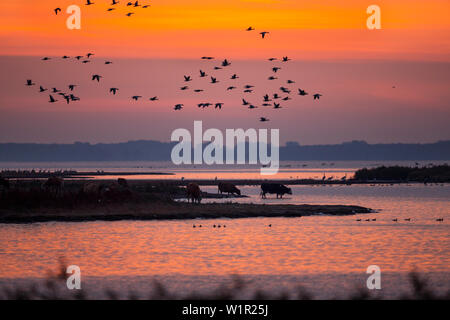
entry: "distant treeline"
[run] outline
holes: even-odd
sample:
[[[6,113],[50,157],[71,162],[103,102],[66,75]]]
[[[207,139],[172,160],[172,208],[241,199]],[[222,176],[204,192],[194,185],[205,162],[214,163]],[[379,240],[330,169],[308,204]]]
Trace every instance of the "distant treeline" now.
[[[148,140],[106,144],[104,143],[94,144],[78,142],[71,144],[48,144],[26,143],[0,143],[0,161],[34,162],[53,161],[169,161],[172,148],[176,143],[163,142]],[[289,161],[306,161],[310,160],[325,161],[353,160],[366,161],[424,160],[450,160],[450,141],[442,141],[426,144],[369,144],[363,141],[353,141],[334,145],[315,145],[303,146],[295,142],[289,142],[284,146],[280,147],[280,160]]]
[[[387,167],[383,166],[369,169],[365,168],[359,170],[355,172],[355,179],[364,181],[369,180],[396,180],[422,182],[450,182],[450,165],[439,165],[441,166],[421,167],[413,167],[393,166]]]

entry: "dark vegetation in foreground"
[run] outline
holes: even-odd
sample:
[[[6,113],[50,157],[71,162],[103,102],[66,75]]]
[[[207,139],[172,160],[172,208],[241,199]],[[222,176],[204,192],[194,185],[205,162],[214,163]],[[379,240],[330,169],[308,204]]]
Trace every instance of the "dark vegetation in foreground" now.
[[[83,289],[77,290],[67,290],[67,280],[66,267],[61,264],[57,272],[49,272],[44,284],[40,286],[33,284],[23,287],[16,286],[12,287],[0,287],[0,299],[7,300],[78,300],[101,299],[116,300],[120,299],[131,300],[239,300],[244,296],[251,300],[311,300],[315,299],[313,294],[299,284],[296,290],[282,290],[277,293],[270,292],[249,287],[247,282],[241,276],[234,276],[230,282],[206,293],[199,293],[194,291],[182,294],[178,294],[170,291],[160,282],[154,279],[152,283],[152,289],[146,294],[138,293],[131,291],[125,292],[106,289],[91,296],[88,291]],[[395,299],[410,300],[450,300],[450,290],[443,294],[436,294],[430,286],[428,280],[417,272],[413,271],[409,273],[410,291],[399,294]],[[362,300],[383,299],[382,294],[371,295],[367,288],[360,287],[355,289],[346,296],[333,297],[338,300]]]
[[[357,170],[354,175],[355,180],[365,181],[372,180],[377,180],[388,181],[390,180],[416,182],[431,183],[441,182],[450,182],[450,166],[446,164],[444,165],[426,167],[412,167],[392,166],[388,167],[384,166],[369,169],[365,168]]]
[[[174,200],[186,196],[186,188],[168,183],[155,183],[135,181],[129,182],[123,179],[121,184],[115,181],[84,181],[74,180],[64,181],[64,187],[59,186],[47,185],[45,181],[33,180],[19,180],[7,188],[0,189],[0,223],[18,223],[56,221],[127,220],[184,219],[202,218],[207,219],[221,218],[272,217],[298,217],[317,214],[342,215],[349,215],[359,213],[368,213],[372,210],[363,207],[339,205],[291,205],[283,204],[271,205],[226,203],[190,204]],[[210,194],[202,193],[203,198],[215,196],[222,198],[229,195]]]

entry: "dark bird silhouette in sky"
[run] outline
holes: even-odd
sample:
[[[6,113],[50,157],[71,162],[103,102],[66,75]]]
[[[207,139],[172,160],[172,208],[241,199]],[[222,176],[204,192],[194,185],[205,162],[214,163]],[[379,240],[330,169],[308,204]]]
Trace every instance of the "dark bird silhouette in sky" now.
[[[130,17],[135,13],[132,12],[130,12],[125,15],[129,17]]]
[[[105,61],[106,66],[107,65],[112,64],[112,62],[110,61]]]
[[[79,60],[84,56],[75,56],[74,58],[78,60]]]
[[[280,90],[284,93],[288,93],[288,95],[291,91],[287,88],[283,87],[280,87]]]
[[[52,92],[55,93],[62,92],[56,88],[52,88]]]
[[[276,93],[273,94],[273,99],[278,99],[281,97]]]
[[[131,97],[131,98],[136,101],[139,101],[137,100],[143,96],[136,95],[134,96]]]
[[[238,74],[233,74],[230,79],[234,80],[240,78],[236,75]]]
[[[212,84],[217,83],[219,82],[215,77],[211,77],[211,83],[214,83]]]
[[[38,92],[43,92],[47,90],[47,89],[42,87],[41,85],[40,87],[40,91]]]
[[[50,98],[49,102],[52,103],[57,102],[57,100],[52,97],[54,96],[50,95],[49,96],[49,100]]]
[[[267,94],[263,96],[264,102],[267,102],[271,101],[269,95]]]
[[[84,5],[92,5],[95,3],[91,2],[91,0],[86,0],[86,4]]]
[[[277,58],[276,58],[272,57],[267,60],[272,61],[277,60]]]
[[[276,73],[276,72],[282,68],[279,67],[274,67],[273,66],[272,71]]]
[[[264,32],[260,32],[260,33],[262,37],[262,39],[264,39],[266,34],[270,33],[266,31],[262,31]]]
[[[84,60],[81,62],[85,64],[91,62],[88,60]]]
[[[174,106],[174,110],[181,110],[182,109],[184,105],[182,104],[177,104]]]
[[[252,85],[245,85],[244,87],[245,89],[249,89],[255,87]]]
[[[207,76],[206,72],[205,72],[201,70],[200,71],[200,77],[206,77]]]
[[[192,80],[190,76],[188,76],[184,75],[184,81],[187,82],[191,81]]]
[[[242,101],[243,103],[241,104],[245,105],[249,105],[250,103],[244,99],[242,99]]]
[[[274,109],[280,109],[281,107],[279,103],[277,104],[278,103],[274,103]]]
[[[87,58],[89,58],[95,54],[93,53],[88,53],[86,54]]]
[[[227,88],[227,91],[232,90],[237,88],[233,86],[232,86],[231,86]]]
[[[204,56],[200,58],[206,60],[211,60],[215,58],[208,56]]]
[[[256,30],[251,26],[247,28],[246,31],[251,31]]]
[[[267,80],[275,80],[279,78],[272,76],[271,76],[267,78],[269,79]]]
[[[250,109],[254,109],[258,107],[252,104],[250,104],[248,108]]]
[[[112,92],[114,96],[119,89],[114,87],[112,88],[110,88],[109,91],[111,94]]]
[[[217,66],[216,66],[215,65],[214,70],[219,70],[223,68]]]
[[[157,96],[155,96],[148,99],[151,101],[155,101],[159,100]]]
[[[184,86],[180,88],[180,90],[184,90],[183,91],[188,89],[190,87],[186,86]]]
[[[222,66],[225,67],[231,65],[231,63],[226,59],[224,59],[222,63]]]
[[[251,93],[254,91],[251,89],[248,89],[244,90],[244,93]]]
[[[193,91],[199,93],[197,92],[202,92],[205,90],[201,89],[196,89]]]
[[[70,84],[68,87],[72,92],[77,85]]]
[[[45,57],[41,59],[44,61],[46,61],[52,59],[48,57]]]
[[[292,99],[288,96],[285,97],[281,100],[286,101],[290,100]]]
[[[63,59],[67,59],[71,57],[65,55],[61,58]]]
[[[298,94],[302,96],[308,95],[308,94],[305,90],[299,89],[298,90]]]
[[[265,122],[269,121],[269,119],[265,117],[260,117],[260,122]]]
[[[317,94],[319,93],[313,95],[314,100],[317,100],[315,99],[319,100],[322,95],[323,94]]]
[[[56,15],[60,12],[61,12],[61,8],[57,7],[59,8],[55,8],[54,11]]]
[[[285,56],[282,58],[282,62],[286,62],[292,60],[290,59],[286,56]]]
[[[36,84],[31,81],[33,80],[28,79],[27,81],[26,79],[26,84],[24,85],[28,86],[32,86]]]
[[[103,77],[97,74],[94,74],[92,77],[93,82],[94,80],[98,80],[96,81],[99,82],[101,80],[99,79]]]
[[[113,0],[112,1],[111,5],[115,5],[119,3],[119,1]]]
[[[289,84],[292,84],[296,82],[292,80],[287,80],[288,85]]]
[[[217,108],[221,109],[224,103],[216,103],[215,106],[215,110]]]

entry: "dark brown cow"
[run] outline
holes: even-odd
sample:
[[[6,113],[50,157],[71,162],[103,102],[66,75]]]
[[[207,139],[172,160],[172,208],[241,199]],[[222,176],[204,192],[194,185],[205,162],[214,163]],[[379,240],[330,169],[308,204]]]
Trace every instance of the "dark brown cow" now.
[[[224,193],[233,194],[241,195],[241,193],[240,191],[234,184],[230,183],[223,182],[219,182],[218,187],[219,192],[220,194]]]
[[[190,198],[192,201],[192,203],[196,203],[194,202],[200,203],[201,201],[201,191],[199,185],[195,183],[189,183],[186,188],[186,194],[188,202],[189,203]]]

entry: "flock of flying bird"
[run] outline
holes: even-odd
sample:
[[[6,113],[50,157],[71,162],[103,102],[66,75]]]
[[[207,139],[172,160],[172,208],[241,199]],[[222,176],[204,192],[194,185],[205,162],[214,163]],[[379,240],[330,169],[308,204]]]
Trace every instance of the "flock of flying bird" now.
[[[139,7],[144,9],[150,7],[148,4],[144,5],[139,4],[139,1],[135,1],[133,2],[127,2],[126,6],[128,7],[135,8],[139,8]],[[112,0],[112,1],[110,5],[112,6],[105,11],[110,12],[114,11],[119,3],[120,2],[116,0]],[[90,6],[96,4],[91,0],[86,0],[85,6]],[[58,15],[58,13],[62,11],[61,8],[58,7],[53,10],[56,15]],[[130,17],[136,13],[134,12],[130,12],[126,13],[126,16]]]
[[[292,100],[291,94],[292,89],[283,85],[275,92],[270,95],[266,93],[263,97],[261,107],[273,107],[273,109],[282,109],[281,101],[285,101]],[[51,90],[49,96],[49,103],[54,103],[58,101],[53,95],[60,95],[65,100],[67,104],[80,100],[80,98],[74,95],[73,91],[77,85],[73,84],[68,85],[69,92],[67,93],[54,87]],[[207,74],[207,71],[200,69],[198,78],[210,78],[210,84],[214,86],[221,81],[215,76]],[[180,88],[181,91],[185,91],[190,90],[189,84],[195,79],[192,75],[183,75],[183,84]],[[216,109],[222,109],[224,102],[218,102],[212,103],[208,102],[202,102],[197,104],[198,107],[203,109],[212,106]],[[74,59],[84,64],[90,63],[94,53],[88,53],[84,56],[75,56]],[[213,68],[214,72],[222,69],[229,68],[232,63],[226,58]],[[272,66],[271,71],[271,75],[266,79],[271,82],[278,79],[277,74],[282,68],[279,66]],[[245,84],[242,89],[242,94],[252,94],[255,88],[255,85]],[[251,99],[246,96],[242,101],[242,105],[252,109],[258,108],[258,106],[248,101]],[[237,82],[232,85],[226,85],[226,92],[239,90]],[[133,2],[128,2],[127,6],[147,8],[149,5],[140,5],[138,1]],[[103,76],[99,74],[92,74],[90,80],[100,82]],[[119,88],[115,87],[111,87],[108,93],[115,95],[119,93]],[[231,76],[229,74],[226,78],[235,81],[240,78],[235,72]],[[307,96],[308,92],[298,87],[298,96]],[[176,111],[182,110],[184,106],[181,102],[172,107]],[[284,64],[291,60],[288,56],[284,56],[279,60]],[[144,97],[140,95],[132,95],[131,100],[136,101]],[[33,80],[27,79],[25,86],[35,86]],[[313,96],[313,100],[319,100],[322,94],[316,92]],[[209,56],[202,56],[201,60],[213,60],[216,58]],[[295,84],[295,80],[287,79],[285,85],[291,85]],[[159,101],[158,96],[151,96],[148,101]],[[265,122],[270,120],[267,117],[260,117],[258,121]],[[45,88],[41,85],[38,92],[45,92],[50,89]],[[260,33],[263,40],[269,32],[263,31]],[[206,90],[198,88],[191,91],[199,93]],[[251,26],[244,30],[248,32],[256,30]],[[53,10],[56,15],[61,11],[60,7]],[[267,60],[273,63],[278,59],[273,57]],[[91,5],[95,4],[91,0],[87,0],[86,5]],[[117,5],[120,1],[112,0],[111,5]],[[112,64],[112,61],[106,60],[103,64],[108,65]],[[41,60],[46,61],[53,59],[49,57],[45,57]],[[65,60],[72,58],[65,55],[61,58]],[[111,7],[108,11],[112,11]]]
[[[273,109],[281,109],[281,101],[285,101],[292,100],[291,94],[292,89],[284,86],[280,86],[278,91],[270,95],[266,93],[263,97],[261,106],[266,107],[273,107]],[[49,103],[53,103],[58,101],[52,94],[61,96],[68,103],[81,100],[80,98],[74,95],[73,90],[79,85],[73,84],[66,85],[70,92],[67,93],[55,87],[51,88],[49,96]],[[198,108],[206,108],[212,106],[216,109],[222,109],[224,102],[218,102],[214,103],[206,102],[197,103]],[[189,84],[195,79],[190,75],[183,75],[183,84],[179,89],[182,91],[190,90]],[[214,85],[220,82],[216,76],[208,76],[206,71],[200,69],[198,78],[210,78],[210,84]],[[92,62],[93,53],[89,53],[84,56],[76,56],[72,58],[84,64]],[[255,85],[246,84],[241,89],[244,95],[253,93]],[[219,70],[230,66],[231,62],[227,59],[224,59],[219,66],[215,66],[212,70]],[[249,102],[249,98],[246,97],[242,99],[242,105],[252,109],[258,108],[258,106]],[[269,81],[277,80],[278,78],[274,76],[282,67],[275,66],[270,70],[274,73],[266,79]],[[99,74],[92,74],[90,78],[93,81],[100,82],[103,76]],[[226,86],[226,92],[239,90],[237,85]],[[119,93],[119,88],[115,87],[111,87],[108,93],[115,95]],[[307,96],[308,92],[298,87],[298,96]],[[179,103],[172,108],[177,111],[183,109],[184,104]],[[141,95],[133,95],[130,99],[137,101],[144,97]],[[231,80],[236,80],[240,78],[235,72],[228,78]],[[25,85],[30,87],[36,85],[31,79],[28,79]],[[319,100],[322,95],[316,92],[313,96],[313,100]],[[158,96],[153,96],[148,98],[149,101],[159,101]],[[284,63],[292,60],[285,56],[280,59]],[[295,81],[289,79],[285,81],[288,85],[295,84]],[[205,56],[201,60],[213,60],[215,57]],[[45,92],[49,90],[40,85],[39,92]],[[203,92],[204,88],[191,90],[196,93]],[[265,117],[259,117],[262,123],[270,120]],[[108,66],[114,62],[107,60],[103,63]],[[53,58],[45,57],[41,61],[48,61]],[[71,57],[65,55],[61,59],[71,59]],[[268,61],[274,61],[278,58],[269,58]]]

